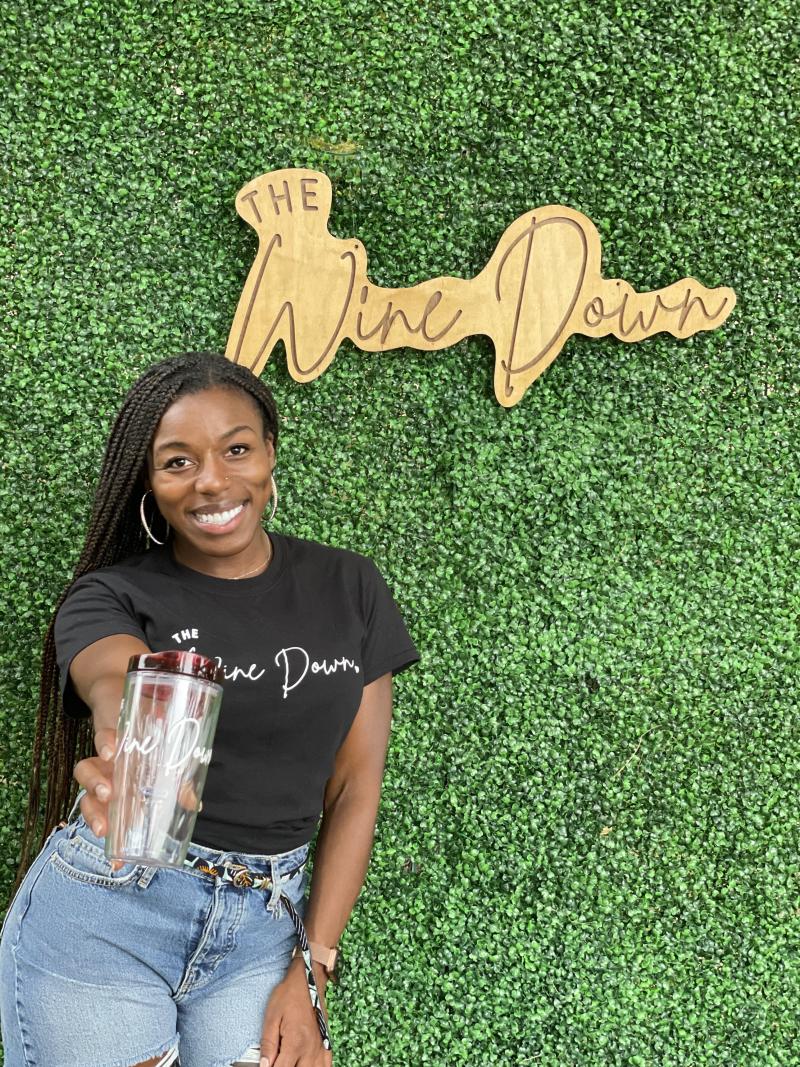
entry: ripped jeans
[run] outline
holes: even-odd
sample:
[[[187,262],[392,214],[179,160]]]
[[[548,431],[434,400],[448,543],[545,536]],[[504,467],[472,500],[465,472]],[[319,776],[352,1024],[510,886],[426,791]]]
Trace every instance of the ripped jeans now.
[[[26,874],[5,917],[0,942],[0,1011],[5,1067],[127,1067],[160,1055],[159,1067],[230,1067],[238,1062],[256,1063],[268,998],[286,973],[294,946],[300,942],[308,974],[312,967],[302,922],[306,904],[308,843],[286,853],[265,855],[223,852],[192,843],[183,869],[128,863],[114,872],[104,854],[104,840],[95,836],[77,810],[82,790],[67,821],[54,829]],[[316,1008],[323,1046],[331,1047],[318,1002]],[[313,1006],[315,990],[311,976],[309,991]]]

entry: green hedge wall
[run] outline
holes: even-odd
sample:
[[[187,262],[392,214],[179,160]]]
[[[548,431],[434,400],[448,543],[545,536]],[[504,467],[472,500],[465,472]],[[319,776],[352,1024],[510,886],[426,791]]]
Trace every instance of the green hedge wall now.
[[[331,232],[364,241],[376,283],[403,286],[437,274],[475,275],[515,216],[544,203],[566,203],[594,219],[604,244],[603,273],[649,290],[689,275],[737,290],[739,305],[723,328],[680,343],[665,333],[637,345],[575,337],[514,410],[499,407],[492,392],[492,348],[479,337],[442,352],[367,354],[346,346],[317,383],[294,384],[278,351],[263,372],[282,410],[278,529],[371,554],[391,584],[424,660],[396,681],[396,714],[372,865],[343,942],[350,970],[329,1001],[337,1067],[476,1064],[520,1067],[800,1065],[798,778],[799,473],[798,394],[798,3],[786,0],[656,2],[476,0],[170,3],[147,0],[10,0],[2,14],[3,281],[2,484],[0,491],[3,579],[1,890],[11,885],[26,798],[42,633],[79,552],[106,433],[125,389],[150,362],[186,348],[222,348],[257,242],[233,210],[237,188],[266,169],[303,165],[327,171],[335,185]]]

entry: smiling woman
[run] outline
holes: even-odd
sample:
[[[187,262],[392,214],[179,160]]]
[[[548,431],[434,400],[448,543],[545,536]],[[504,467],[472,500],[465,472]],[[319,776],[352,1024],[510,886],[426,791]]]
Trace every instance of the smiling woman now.
[[[261,525],[261,517],[273,493],[275,458],[274,435],[263,426],[258,406],[246,394],[217,386],[177,400],[162,416],[148,452],[145,490],[153,493],[159,511],[173,532],[174,558],[185,565],[220,578],[242,578],[268,565],[271,553],[270,541]]]
[[[363,884],[372,846],[391,720],[392,676],[420,658],[384,579],[367,556],[265,529],[262,516],[275,517],[278,416],[271,393],[250,371],[214,354],[193,353],[159,362],[134,383],[110,432],[83,551],[46,634],[28,813],[17,880],[0,939],[0,1017],[6,1062],[78,1066],[111,1062],[128,1067],[174,1063],[179,1048],[181,1067],[215,1067],[260,1059],[276,1067],[332,1067],[324,994],[328,980],[337,976],[338,943]],[[189,853],[183,869],[111,862],[104,855],[120,700],[128,659],[137,653],[174,649],[198,652],[225,665],[223,705]],[[44,832],[32,864],[30,854],[39,808],[40,754],[46,746],[49,758]],[[312,885],[306,867],[310,841],[318,830]]]

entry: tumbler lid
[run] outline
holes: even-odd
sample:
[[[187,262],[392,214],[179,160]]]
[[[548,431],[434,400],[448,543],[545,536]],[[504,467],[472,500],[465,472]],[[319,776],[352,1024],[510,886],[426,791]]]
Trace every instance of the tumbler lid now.
[[[133,655],[128,662],[128,672],[139,671],[155,671],[176,673],[202,679],[219,684],[224,681],[224,673],[221,667],[213,660],[198,653],[178,650],[169,650],[161,652],[153,652]]]

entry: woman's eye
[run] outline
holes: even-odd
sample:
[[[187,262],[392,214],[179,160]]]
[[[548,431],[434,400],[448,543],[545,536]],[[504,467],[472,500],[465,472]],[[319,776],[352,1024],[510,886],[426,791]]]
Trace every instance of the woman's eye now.
[[[178,456],[170,459],[165,463],[162,469],[183,470],[187,469],[186,465],[192,462],[186,458]],[[235,444],[229,447],[232,450],[241,449],[241,452],[234,452],[234,458],[241,456],[247,453],[251,450],[249,445],[245,444]]]

